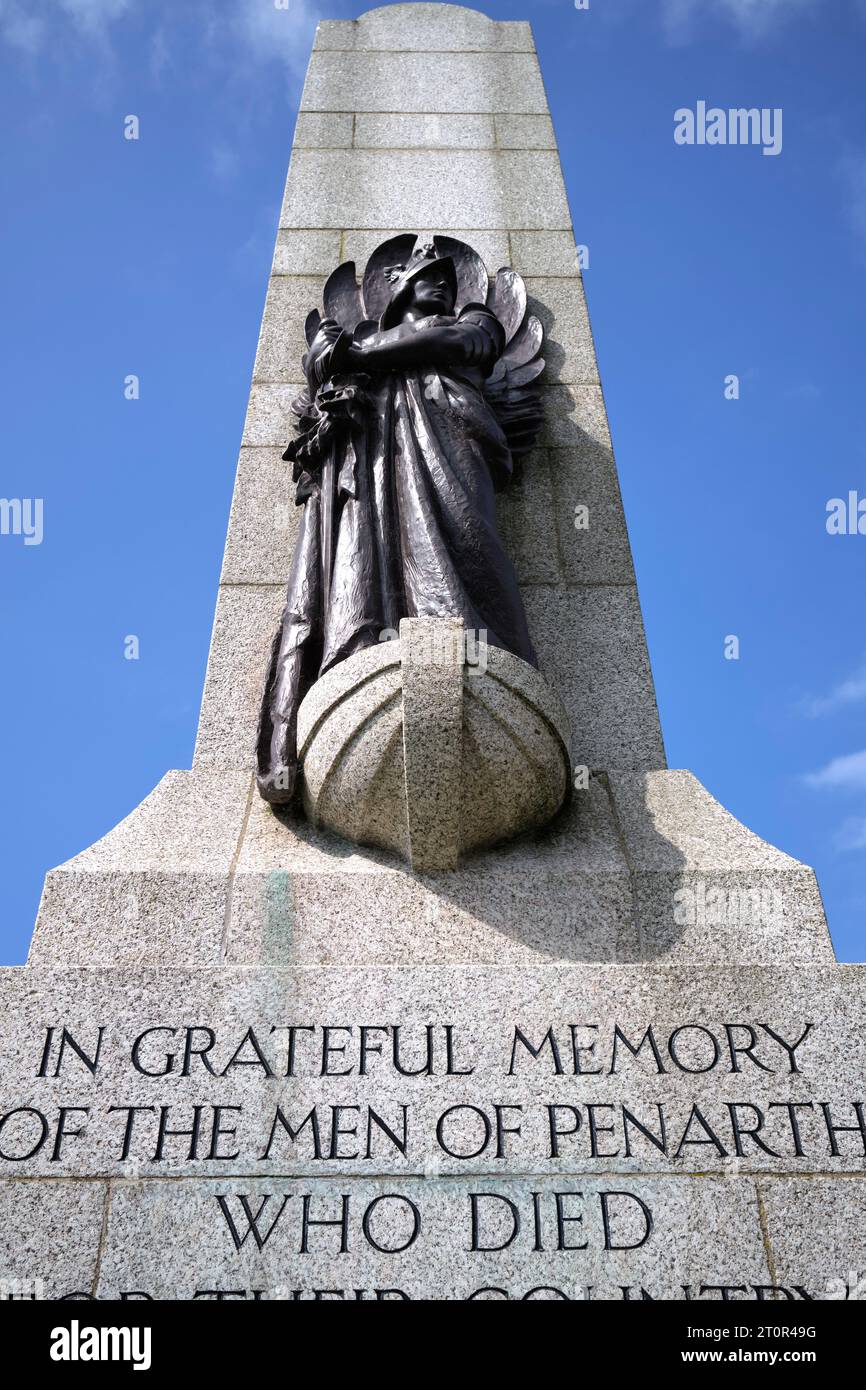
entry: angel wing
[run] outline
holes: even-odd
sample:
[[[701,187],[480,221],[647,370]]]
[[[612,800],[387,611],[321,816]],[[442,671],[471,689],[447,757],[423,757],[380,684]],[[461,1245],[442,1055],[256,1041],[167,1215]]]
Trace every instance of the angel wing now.
[[[485,395],[501,424],[513,455],[518,458],[535,447],[543,419],[542,396],[539,379],[546,365],[542,354],[544,331],[540,319],[528,312],[525,283],[519,273],[510,268],[502,268],[491,283],[487,303],[506,331],[506,348],[485,385]]]

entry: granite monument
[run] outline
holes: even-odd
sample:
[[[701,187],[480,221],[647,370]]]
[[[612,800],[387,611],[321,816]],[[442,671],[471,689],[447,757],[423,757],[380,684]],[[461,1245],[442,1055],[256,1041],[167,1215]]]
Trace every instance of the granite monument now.
[[[865,971],[835,963],[815,874],[743,827],[687,772],[667,769],[622,505],[565,190],[531,28],[451,4],[397,4],[319,26],[300,108],[240,455],[193,769],[172,772],[119,827],[47,876],[28,966],[0,971],[0,1291],[7,1297],[247,1300],[800,1300],[862,1297],[866,1258]],[[304,325],[325,288],[324,320]]]

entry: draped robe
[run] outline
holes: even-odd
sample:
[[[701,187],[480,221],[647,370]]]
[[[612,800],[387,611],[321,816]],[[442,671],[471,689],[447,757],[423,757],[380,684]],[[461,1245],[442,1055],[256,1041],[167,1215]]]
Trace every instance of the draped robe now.
[[[257,752],[259,791],[269,802],[291,802],[297,773],[296,727],[299,704],[315,680],[340,661],[380,641],[395,638],[403,617],[461,617],[467,631],[536,665],[515,573],[496,530],[495,493],[510,477],[513,462],[506,437],[482,387],[506,344],[503,327],[487,307],[469,304],[457,317],[435,316],[372,335],[361,343],[360,406],[346,431],[334,443],[329,464],[310,480],[289,580],[286,605],[274,640],[263,694]],[[429,344],[430,364],[425,363],[421,342]]]

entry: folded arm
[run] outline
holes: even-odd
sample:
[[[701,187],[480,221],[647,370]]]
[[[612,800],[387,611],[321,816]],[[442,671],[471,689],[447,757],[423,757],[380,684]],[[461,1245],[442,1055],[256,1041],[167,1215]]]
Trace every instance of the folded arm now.
[[[422,367],[445,367],[465,362],[468,356],[467,330],[455,325],[433,325],[400,335],[375,335],[364,343],[350,345],[347,350],[346,363],[350,370],[389,371]]]
[[[386,372],[429,368],[444,369],[470,366],[488,375],[505,346],[505,335],[501,324],[489,310],[479,304],[465,307],[457,319],[443,322],[413,325],[374,334],[360,342],[356,342],[332,320],[324,320],[311,348],[307,361],[307,373],[313,391],[331,377],[346,372]]]

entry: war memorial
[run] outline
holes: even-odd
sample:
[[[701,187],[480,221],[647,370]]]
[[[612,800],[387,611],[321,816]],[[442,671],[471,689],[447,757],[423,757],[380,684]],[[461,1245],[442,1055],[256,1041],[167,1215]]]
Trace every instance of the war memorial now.
[[[865,971],[835,962],[815,873],[740,825],[688,771],[667,768],[626,524],[557,146],[529,22],[498,22],[462,5],[399,4],[319,25],[300,106],[245,423],[192,769],[168,771],[147,800],[102,840],[48,873],[27,967],[0,970],[0,1240],[6,1277],[48,1299],[147,1300],[809,1301],[850,1298],[866,1264]]]

